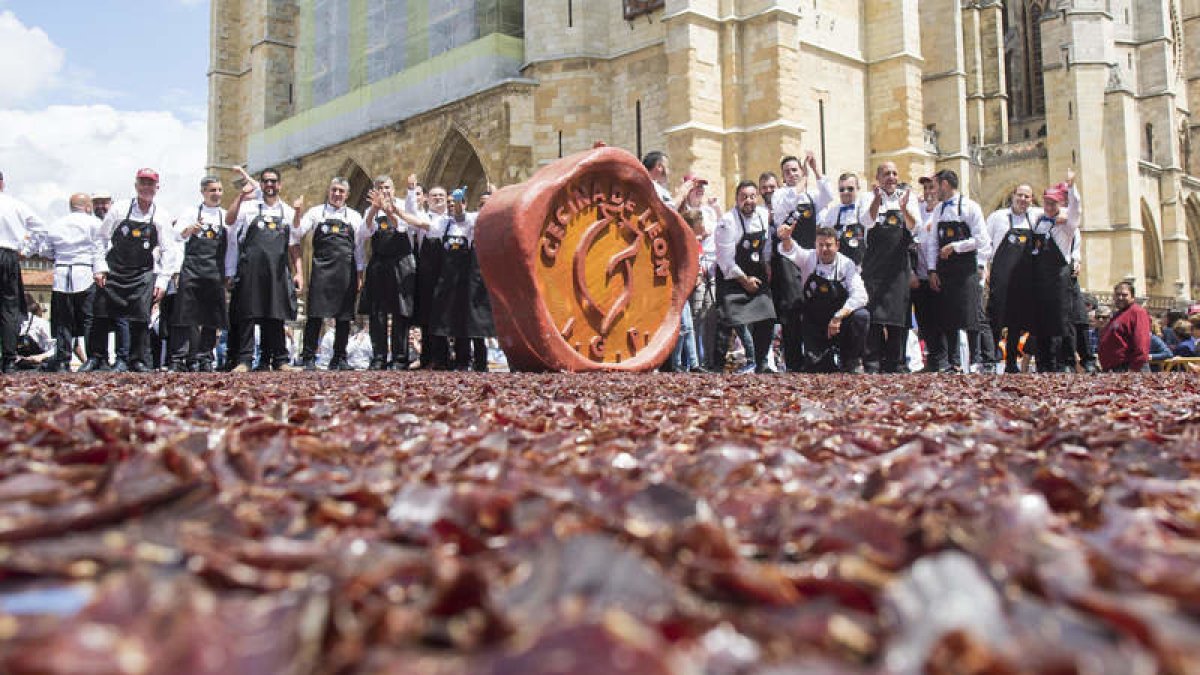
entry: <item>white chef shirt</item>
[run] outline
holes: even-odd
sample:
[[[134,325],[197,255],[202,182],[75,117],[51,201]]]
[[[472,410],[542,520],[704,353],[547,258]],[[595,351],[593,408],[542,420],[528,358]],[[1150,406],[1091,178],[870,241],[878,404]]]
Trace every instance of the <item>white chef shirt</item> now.
[[[981,210],[976,202],[958,193],[952,198],[937,205],[930,219],[923,245],[926,252],[925,260],[931,272],[935,272],[939,261],[939,252],[937,226],[939,222],[954,222],[959,220],[959,205],[961,201],[961,221],[967,225],[971,233],[971,237],[953,243],[952,248],[957,253],[967,253],[973,251],[987,251],[989,246],[987,232]],[[981,258],[977,263],[982,264]]]
[[[1020,229],[1031,230],[1043,213],[1042,208],[1030,205],[1024,214],[1016,214],[1009,208],[999,209],[988,216],[986,223],[989,242],[989,249],[986,255],[980,254],[980,259],[990,261],[994,256],[998,247],[1008,233],[1010,229]]]
[[[1034,221],[1033,231],[1038,234],[1044,234],[1049,233],[1054,240],[1063,256],[1069,262],[1073,261],[1075,241],[1081,216],[1081,206],[1078,193],[1073,185],[1068,192],[1068,203],[1066,211],[1066,219],[1064,223],[1058,224],[1046,216]]]
[[[782,243],[778,246],[778,253],[798,268],[800,279],[807,281],[814,271],[821,277],[828,280],[840,280],[849,292],[847,300],[838,311],[847,316],[851,313],[866,306],[868,299],[868,294],[857,267],[852,260],[838,252],[833,263],[826,264],[820,262],[816,249],[805,249],[794,243],[790,252],[784,251]]]
[[[0,191],[0,247],[20,252],[28,252],[31,248],[31,237],[39,234],[45,230],[45,223],[24,203]]]
[[[474,212],[464,212],[463,219],[459,221],[452,215],[437,216],[430,214],[434,219],[429,233],[431,237],[444,239],[449,236],[461,236],[466,238],[469,244],[473,244],[476,220],[478,214]]]
[[[156,278],[155,287],[165,291],[169,285],[174,272],[171,268],[174,261],[176,239],[171,224],[173,220],[166,209],[153,202],[146,213],[139,208],[137,197],[126,200],[114,201],[103,222],[93,243],[93,271],[97,274],[109,272],[106,256],[110,247],[113,233],[127,218],[134,222],[148,224],[152,221],[157,230],[158,244],[152,251]]]
[[[245,237],[247,229],[260,214],[260,209],[263,216],[273,216],[279,220],[280,226],[288,229],[290,246],[298,246],[301,242],[297,231],[292,225],[294,218],[294,209],[280,198],[273,206],[258,200],[243,202],[239,210],[238,216],[231,230],[227,231],[227,244],[225,260],[225,276],[231,278],[236,277],[239,258],[239,248]]]
[[[55,262],[53,290],[60,293],[77,293],[87,291],[93,284],[93,268],[94,242],[103,224],[99,219],[85,212],[72,212],[50,224],[38,239],[37,255]]]
[[[732,209],[723,216],[714,235],[716,248],[716,262],[725,279],[735,279],[745,277],[745,273],[735,262],[736,251],[744,234],[761,231],[767,234],[764,238],[764,244],[761,252],[764,266],[769,263],[771,252],[769,241],[768,222],[769,215],[764,207],[758,206],[751,217],[744,217],[738,208]]]
[[[784,223],[800,204],[805,202],[813,204],[815,216],[825,209],[828,204],[834,200],[828,184],[828,180],[817,181],[818,188],[815,192],[811,190],[806,191],[797,186],[782,186],[776,189],[771,198],[771,211],[773,218],[773,223],[777,226]]]
[[[891,194],[883,192],[878,210],[875,218],[871,220],[870,207],[874,200],[874,192],[870,193],[866,200],[866,205],[862,212],[862,222],[864,229],[869,230],[877,224],[882,222],[889,210],[904,211],[901,207],[906,190],[897,189]],[[908,215],[912,217],[916,227],[919,229],[923,216],[918,198],[918,194],[914,192],[909,198],[907,210]],[[907,222],[902,225],[907,227]]]

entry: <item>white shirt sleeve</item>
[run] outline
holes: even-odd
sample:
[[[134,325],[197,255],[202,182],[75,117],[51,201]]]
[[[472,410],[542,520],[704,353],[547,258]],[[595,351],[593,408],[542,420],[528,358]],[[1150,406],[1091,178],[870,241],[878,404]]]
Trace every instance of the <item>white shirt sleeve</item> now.
[[[868,294],[857,266],[847,258],[842,261],[843,265],[848,265],[848,270],[844,276],[844,282],[849,292],[849,296],[840,311],[847,316],[857,310],[866,307],[868,300]]]
[[[293,234],[297,239],[301,240],[311,232],[321,221],[323,217],[324,205],[312,207],[302,215],[298,229],[293,227]]]
[[[736,248],[742,237],[742,229],[732,210],[723,216],[719,223],[714,236],[716,243],[716,262],[725,279],[737,279],[746,276],[744,272],[735,263]]]
[[[124,218],[115,203],[112,208],[108,211],[94,241],[93,254],[93,268],[94,274],[107,274],[109,270],[106,259],[106,255],[111,244],[111,238],[117,224]]]
[[[810,197],[814,203],[815,211],[819,213],[828,206],[835,201],[835,197],[837,194],[837,189],[836,185],[831,186],[832,178],[828,176],[823,180],[817,181],[817,189],[815,197],[810,192]]]
[[[365,244],[369,237],[367,233],[367,228],[362,216],[356,211],[352,209],[348,209],[350,220],[355,233],[355,248],[354,252],[356,263],[356,268],[358,272],[362,272],[365,268],[366,264],[365,249]]]
[[[782,243],[778,245],[778,254],[783,258],[789,261],[799,269],[802,277],[808,276],[814,267],[817,253],[814,249],[804,249],[794,242],[790,252],[783,249]]]
[[[154,253],[156,269],[156,288],[166,291],[171,282],[172,277],[178,270],[178,266],[182,264],[181,248],[179,239],[173,227],[173,219],[166,210],[155,206],[153,220],[158,232],[158,245]]]
[[[982,251],[985,255],[989,246],[989,241],[981,210],[975,202],[968,200],[964,197],[959,198],[964,200],[963,217],[971,232],[971,237],[954,243],[953,248],[956,253],[967,253],[973,251]],[[984,261],[978,261],[980,265]]]

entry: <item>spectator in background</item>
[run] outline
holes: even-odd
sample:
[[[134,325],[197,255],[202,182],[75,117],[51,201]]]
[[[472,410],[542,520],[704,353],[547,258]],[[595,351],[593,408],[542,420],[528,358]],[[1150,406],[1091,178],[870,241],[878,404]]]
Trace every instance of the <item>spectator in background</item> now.
[[[28,310],[20,326],[20,330],[17,339],[15,370],[36,370],[46,365],[55,354],[55,342],[52,337],[49,323],[42,317],[43,311],[41,305],[26,291],[23,298]]]
[[[1162,338],[1169,348],[1173,351],[1179,340],[1176,335],[1174,329],[1178,321],[1186,319],[1186,313],[1176,310],[1171,310],[1166,313],[1161,325],[1164,327],[1163,331]]]
[[[1099,355],[1103,370],[1111,372],[1148,372],[1150,340],[1150,318],[1146,310],[1137,303],[1133,284],[1129,282],[1121,282],[1114,287],[1113,300],[1115,311],[1110,321],[1100,332]]]
[[[1152,370],[1157,370],[1155,362],[1163,361],[1172,357],[1173,355],[1172,349],[1167,345],[1163,338],[1163,330],[1161,320],[1152,317],[1151,326],[1150,357]],[[1171,329],[1166,332],[1173,332]]]
[[[1177,339],[1173,352],[1175,356],[1188,358],[1198,356],[1196,335],[1200,334],[1200,317],[1196,317],[1190,321],[1181,319],[1174,324],[1172,328]]]

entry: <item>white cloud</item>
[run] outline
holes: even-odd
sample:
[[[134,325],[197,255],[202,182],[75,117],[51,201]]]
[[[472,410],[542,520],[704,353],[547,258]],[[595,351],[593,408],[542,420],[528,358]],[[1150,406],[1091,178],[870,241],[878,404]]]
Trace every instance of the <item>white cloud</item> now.
[[[0,106],[9,106],[28,99],[55,83],[55,78],[63,66],[65,55],[64,50],[54,44],[43,29],[26,27],[11,11],[0,12],[0,64],[8,64],[0,70]]]
[[[106,190],[118,198],[133,196],[134,175],[140,167],[152,167],[161,174],[161,187],[157,201],[175,217],[194,207],[199,198],[198,183],[203,174],[206,160],[207,136],[205,120],[184,121],[167,111],[119,111],[107,105],[86,106],[52,106],[40,111],[0,110],[0,159],[9,194],[27,203],[44,218],[53,219],[67,212],[66,201],[71,193]]]

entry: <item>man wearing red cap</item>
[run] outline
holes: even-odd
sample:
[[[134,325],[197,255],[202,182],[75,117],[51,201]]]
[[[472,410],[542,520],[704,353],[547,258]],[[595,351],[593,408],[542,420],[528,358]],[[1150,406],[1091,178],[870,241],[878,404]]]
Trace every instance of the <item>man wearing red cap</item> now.
[[[175,236],[171,228],[172,219],[165,209],[155,204],[154,199],[159,187],[159,174],[145,167],[137,172],[135,183],[136,196],[125,202],[116,202],[104,220],[93,246],[93,267],[96,290],[88,342],[89,359],[84,370],[101,370],[108,365],[100,362],[102,354],[107,354],[100,345],[105,342],[115,320],[123,318],[129,320],[130,336],[129,364],[119,358],[113,369],[119,371],[146,372],[144,341],[153,305],[162,298],[178,263],[175,257]]]
[[[1033,292],[1033,321],[1032,332],[1036,341],[1036,359],[1038,372],[1058,372],[1060,368],[1063,336],[1067,333],[1068,317],[1068,299],[1072,272],[1071,253],[1080,217],[1080,200],[1074,188],[1074,171],[1069,169],[1066,182],[1048,187],[1043,194],[1043,214],[1034,226],[1031,241]],[[1067,206],[1065,219],[1059,216],[1063,205]]]

